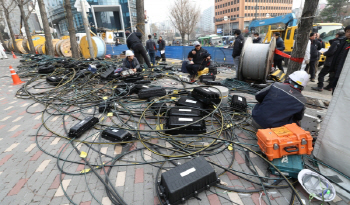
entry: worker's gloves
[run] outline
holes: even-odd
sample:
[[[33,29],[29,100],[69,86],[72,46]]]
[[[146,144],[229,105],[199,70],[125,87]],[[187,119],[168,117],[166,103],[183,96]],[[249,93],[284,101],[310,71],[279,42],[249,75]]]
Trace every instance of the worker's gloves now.
[[[309,64],[310,60],[305,60],[305,64]]]

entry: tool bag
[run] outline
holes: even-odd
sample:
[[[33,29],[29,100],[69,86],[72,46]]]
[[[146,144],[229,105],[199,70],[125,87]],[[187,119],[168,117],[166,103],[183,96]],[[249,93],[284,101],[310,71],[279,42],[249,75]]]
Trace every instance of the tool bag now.
[[[293,124],[288,124],[281,127],[268,129],[259,129],[257,133],[258,144],[263,153],[267,156],[268,160],[272,161],[274,159],[280,158],[287,155],[301,155],[306,154],[310,155],[313,149],[312,144],[313,139],[309,132],[304,130],[295,123],[291,123]]]

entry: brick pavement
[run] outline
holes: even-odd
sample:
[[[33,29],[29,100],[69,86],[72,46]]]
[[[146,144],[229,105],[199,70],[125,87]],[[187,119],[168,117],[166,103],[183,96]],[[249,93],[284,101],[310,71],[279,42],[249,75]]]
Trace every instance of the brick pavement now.
[[[62,138],[56,135],[65,135],[65,128],[76,124],[77,120],[72,117],[45,113],[43,118],[51,132],[42,126],[41,117],[44,106],[31,100],[15,98],[15,94],[21,85],[13,86],[11,78],[5,77],[0,79],[0,107],[3,111],[0,118],[0,130],[2,134],[0,138],[0,201],[0,205],[15,204],[78,204],[82,205],[103,204],[107,205],[112,204],[106,193],[103,185],[93,173],[87,171],[88,167],[77,154],[67,139]],[[148,151],[135,151],[128,154],[112,168],[96,169],[97,173],[104,179],[109,170],[109,182],[124,200],[128,204],[160,204],[156,196],[155,185],[158,167],[149,165],[132,165],[134,161],[154,162],[165,159]],[[241,193],[229,192],[216,188],[211,188],[210,191],[206,191],[199,194],[198,199],[191,198],[184,204],[208,204],[212,205],[241,204],[252,205],[267,204],[267,198],[262,192],[256,193]],[[100,165],[123,153],[144,147],[139,141],[133,144],[125,146],[108,144],[93,145],[94,149],[101,152],[101,156],[85,144],[74,143],[78,150],[87,152],[87,157],[92,165]],[[234,157],[232,168],[236,170],[251,173],[247,166],[245,159],[245,153],[237,148],[234,152],[227,150],[219,154],[208,157],[207,159],[227,167]],[[229,187],[238,189],[253,190],[258,187],[250,182],[230,173],[225,173],[219,177]],[[288,204],[292,194],[290,189],[269,189],[268,196],[272,204],[277,205]],[[8,66],[12,65],[17,71],[18,60],[9,59],[1,62],[2,76],[9,76]],[[266,174],[266,164],[251,154],[251,159],[254,163],[260,175]],[[94,130],[85,134],[82,139],[92,142],[105,141],[98,136],[98,131]],[[240,140],[250,143],[257,143],[254,139],[239,130],[235,130]],[[155,139],[151,142],[166,147],[174,147],[170,143]],[[305,201],[308,197],[299,186],[298,192]],[[339,199],[331,203],[340,205],[349,202]],[[94,112],[90,107],[83,111],[84,115]],[[223,169],[215,167],[216,173],[222,173]],[[107,125],[112,125],[112,119],[103,122]],[[244,94],[250,101],[254,100],[253,96]],[[183,163],[188,160],[181,159],[178,163]],[[248,179],[257,180],[256,178],[247,176]],[[167,163],[165,167],[171,167],[171,163]],[[145,125],[139,129],[147,129]],[[81,173],[84,169],[88,173]],[[311,204],[320,204],[315,201]],[[29,79],[21,79],[25,82]],[[149,123],[155,123],[150,119]],[[59,170],[64,170],[65,174]]]

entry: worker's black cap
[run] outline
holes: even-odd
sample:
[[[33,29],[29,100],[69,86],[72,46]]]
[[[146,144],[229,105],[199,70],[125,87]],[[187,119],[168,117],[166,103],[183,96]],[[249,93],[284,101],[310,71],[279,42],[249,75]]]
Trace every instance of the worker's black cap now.
[[[350,30],[350,25],[349,25],[344,28],[344,32],[347,32],[345,31]]]
[[[274,35],[276,36],[280,36],[280,33],[279,32],[275,32]]]
[[[340,31],[335,34],[338,35],[340,37],[344,36],[345,34],[345,32],[344,31]]]

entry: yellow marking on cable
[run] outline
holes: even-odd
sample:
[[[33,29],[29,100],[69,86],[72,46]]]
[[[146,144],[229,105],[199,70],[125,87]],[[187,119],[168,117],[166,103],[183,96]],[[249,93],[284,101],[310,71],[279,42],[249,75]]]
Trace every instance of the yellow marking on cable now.
[[[80,155],[81,158],[86,158],[87,157],[87,153],[83,151],[82,151]]]
[[[178,90],[174,90],[173,93],[174,94],[178,94]]]
[[[172,100],[176,100],[178,98],[174,97],[171,97]]]
[[[107,100],[109,98],[106,96],[102,98],[104,99],[102,100]]]
[[[156,126],[156,130],[163,130],[163,124],[160,124]]]
[[[81,173],[87,173],[92,169],[88,168],[87,169],[83,169],[83,170],[79,172]]]
[[[232,151],[233,149],[233,147],[231,143],[228,147],[228,150]]]
[[[111,112],[106,115],[109,117],[113,116],[113,113]]]

